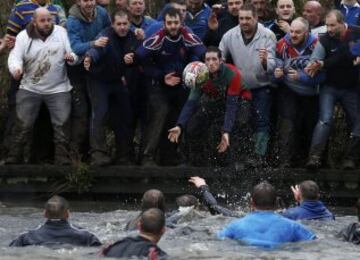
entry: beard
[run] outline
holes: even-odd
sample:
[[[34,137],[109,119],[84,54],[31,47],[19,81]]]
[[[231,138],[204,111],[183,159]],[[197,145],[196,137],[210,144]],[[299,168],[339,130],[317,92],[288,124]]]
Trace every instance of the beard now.
[[[38,27],[37,30],[38,34],[43,37],[48,37],[52,32],[54,27],[52,24],[51,27],[48,29],[41,29],[41,31]]]

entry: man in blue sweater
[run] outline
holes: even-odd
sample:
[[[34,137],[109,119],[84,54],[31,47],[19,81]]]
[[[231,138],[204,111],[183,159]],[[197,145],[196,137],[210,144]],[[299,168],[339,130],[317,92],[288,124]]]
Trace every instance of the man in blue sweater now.
[[[228,238],[241,241],[248,245],[264,247],[273,247],[283,243],[303,241],[308,240],[312,240],[316,238],[314,233],[302,225],[294,221],[285,218],[278,214],[274,213],[274,210],[276,202],[276,193],[274,187],[270,184],[266,182],[262,182],[254,187],[251,196],[251,207],[253,211],[242,218],[234,221],[227,225],[222,231],[218,233],[218,238]]]
[[[111,162],[110,158],[107,154],[105,131],[106,116],[110,111],[109,115],[116,115],[113,119],[113,127],[115,135],[116,147],[116,164],[128,164],[131,139],[132,116],[128,86],[127,81],[127,72],[129,69],[126,64],[129,59],[131,60],[137,46],[140,42],[136,39],[134,33],[130,31],[130,21],[128,15],[125,11],[117,11],[112,16],[112,26],[105,29],[97,36],[97,39],[104,37],[108,39],[108,44],[104,47],[96,48],[91,48],[86,54],[84,62],[85,69],[89,70],[89,92],[92,114],[90,121],[90,140],[92,165],[105,165]]]
[[[292,208],[287,209],[282,215],[287,218],[294,220],[299,220],[303,219],[308,220],[334,220],[335,218],[333,214],[329,211],[319,199],[319,187],[314,181],[308,180],[303,182],[299,185],[293,186],[291,188],[293,192],[295,200],[299,203],[299,206]]]
[[[90,48],[95,47],[101,48],[106,46],[108,39],[105,37],[101,37],[95,40],[95,38],[100,32],[111,24],[109,17],[105,9],[98,5],[97,7],[95,0],[79,0],[70,8],[68,20],[66,25],[72,49],[77,56],[83,57]],[[71,140],[73,148],[78,154],[87,154],[88,127],[89,113],[90,109],[89,105],[87,89],[87,74],[82,65],[81,64],[68,70],[70,80],[73,87],[72,96],[71,134]]]
[[[177,117],[187,98],[188,91],[181,86],[181,77],[183,70],[188,63],[199,59],[204,53],[206,49],[199,38],[181,25],[181,13],[175,9],[169,9],[164,16],[164,27],[144,42],[135,52],[135,61],[143,64],[151,62],[151,66],[145,67],[145,75],[152,77],[152,86],[150,86],[148,95],[149,109],[149,117],[145,137],[144,153],[143,164],[149,166],[155,166],[154,158],[166,120],[170,113],[173,112],[174,117]],[[176,122],[169,122],[170,125]]]

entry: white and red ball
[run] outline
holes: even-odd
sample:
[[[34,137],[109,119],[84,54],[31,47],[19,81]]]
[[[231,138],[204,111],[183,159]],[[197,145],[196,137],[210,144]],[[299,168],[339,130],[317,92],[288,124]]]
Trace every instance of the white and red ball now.
[[[203,63],[199,61],[196,61],[189,63],[185,68],[183,72],[183,81],[185,86],[191,89],[192,88],[201,87],[202,84],[206,82],[209,78],[209,71],[206,65]]]

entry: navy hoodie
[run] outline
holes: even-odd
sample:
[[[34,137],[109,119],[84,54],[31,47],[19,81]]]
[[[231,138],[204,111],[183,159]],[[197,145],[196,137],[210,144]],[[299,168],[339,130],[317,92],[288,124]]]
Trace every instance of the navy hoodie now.
[[[308,200],[303,202],[302,202],[299,206],[292,208],[287,209],[282,215],[287,218],[294,220],[303,220],[301,219],[308,220],[334,220],[335,218],[333,214],[327,209],[321,201],[318,201]]]

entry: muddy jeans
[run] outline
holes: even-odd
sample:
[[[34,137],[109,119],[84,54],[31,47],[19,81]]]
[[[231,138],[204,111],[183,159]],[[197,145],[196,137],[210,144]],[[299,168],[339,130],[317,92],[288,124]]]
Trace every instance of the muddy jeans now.
[[[65,92],[53,94],[43,95],[21,89],[19,89],[16,95],[16,117],[17,117],[11,140],[11,146],[10,150],[16,149],[21,150],[33,127],[35,121],[38,116],[42,103],[45,103],[49,111],[54,133],[54,144],[68,144],[69,137],[65,125],[69,118],[71,107],[71,96],[70,92]]]

